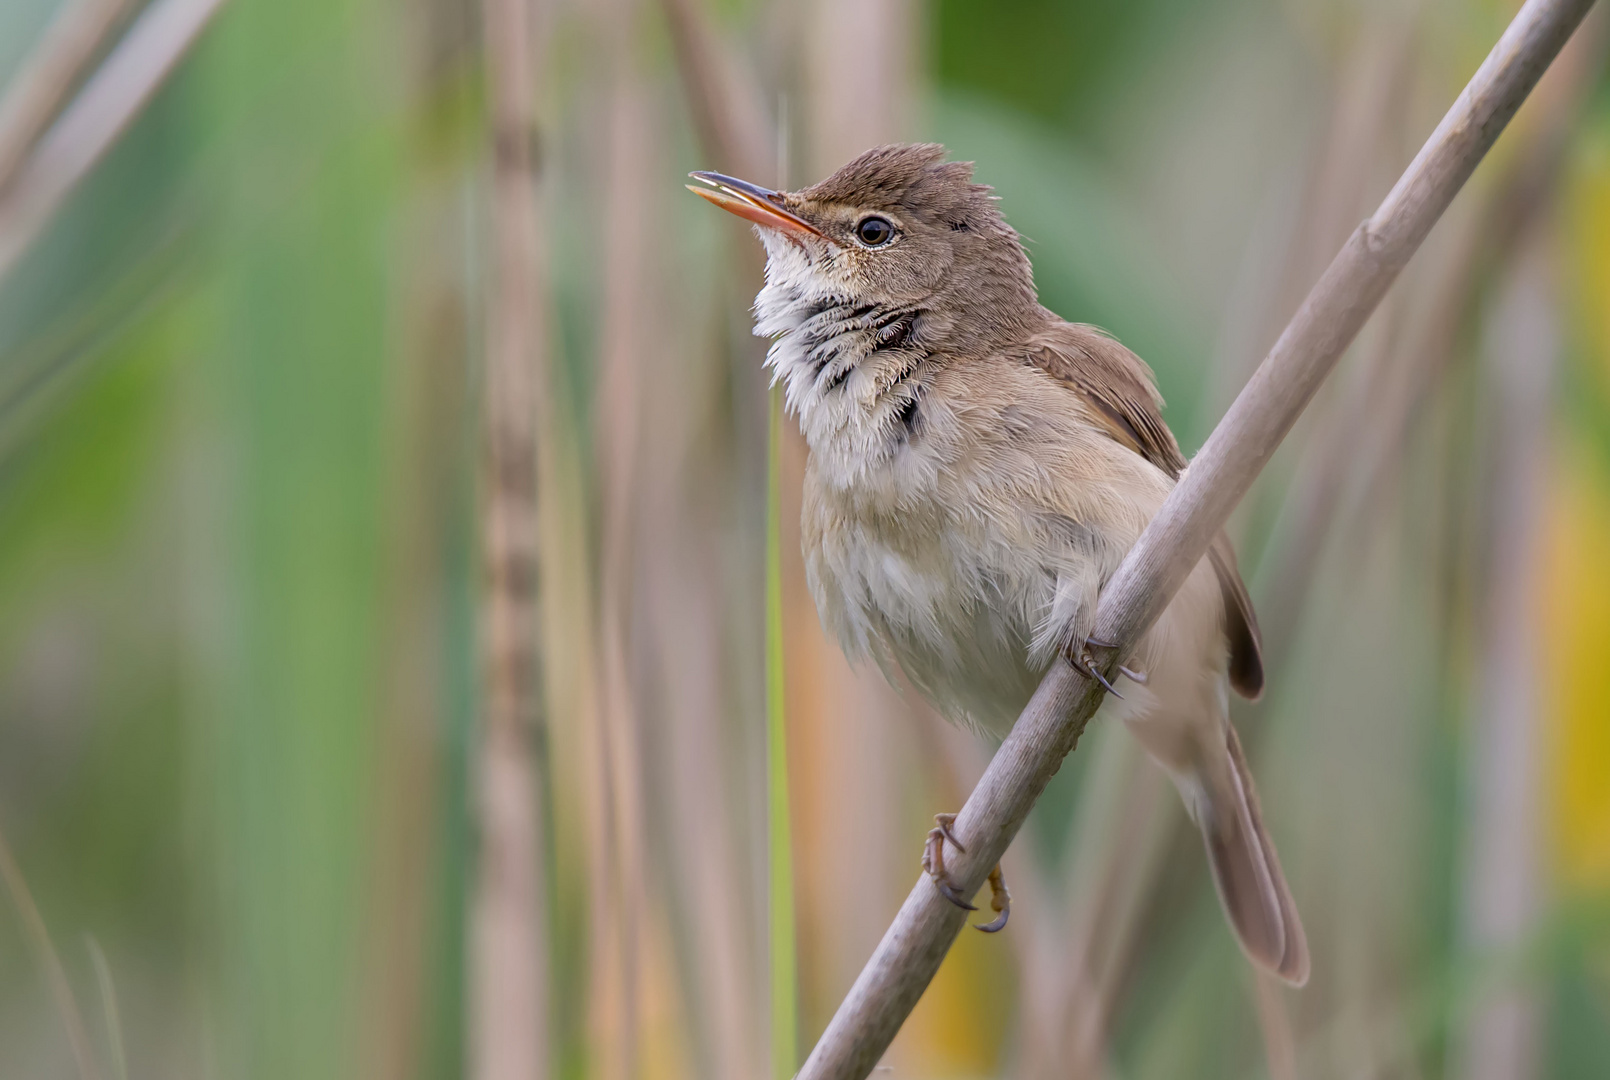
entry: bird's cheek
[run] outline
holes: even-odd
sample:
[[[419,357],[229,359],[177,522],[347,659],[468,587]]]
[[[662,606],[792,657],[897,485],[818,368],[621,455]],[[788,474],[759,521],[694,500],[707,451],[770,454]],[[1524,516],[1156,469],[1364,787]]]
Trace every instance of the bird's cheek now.
[[[929,272],[928,268],[919,265],[911,267],[899,277],[895,291],[898,295],[899,302],[906,304],[919,304],[933,296],[944,279],[943,275]]]
[[[914,304],[934,294],[949,275],[952,261],[948,252],[940,251],[918,250],[914,245],[908,252],[902,252],[896,271],[889,275],[902,302]]]

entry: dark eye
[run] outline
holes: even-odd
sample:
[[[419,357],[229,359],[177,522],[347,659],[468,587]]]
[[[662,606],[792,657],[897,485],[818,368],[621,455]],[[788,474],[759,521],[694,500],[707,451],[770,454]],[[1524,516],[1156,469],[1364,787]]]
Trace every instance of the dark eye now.
[[[888,243],[894,234],[894,227],[887,219],[877,216],[871,216],[864,219],[856,225],[855,232],[859,240],[868,247],[877,247]]]

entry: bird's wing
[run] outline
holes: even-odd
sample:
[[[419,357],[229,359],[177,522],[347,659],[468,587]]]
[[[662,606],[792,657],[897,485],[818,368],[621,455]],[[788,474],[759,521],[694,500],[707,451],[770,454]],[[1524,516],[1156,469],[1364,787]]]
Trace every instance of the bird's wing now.
[[[1152,371],[1137,355],[1096,328],[1077,324],[1061,323],[1029,340],[1027,347],[1027,361],[1081,394],[1090,406],[1093,415],[1115,440],[1132,449],[1176,479],[1187,463],[1173,435],[1161,416],[1162,399],[1156,389]]]
[[[1229,678],[1236,691],[1249,700],[1257,700],[1263,691],[1265,679],[1261,654],[1261,634],[1253,604],[1238,570],[1236,556],[1229,536],[1221,529],[1210,547],[1208,555],[1221,587],[1226,613],[1226,632],[1230,646]]]
[[[1092,415],[1114,440],[1136,452],[1177,480],[1187,462],[1161,414],[1162,400],[1149,367],[1129,349],[1092,326],[1061,323],[1029,340],[1024,359],[1084,398]],[[1230,678],[1238,693],[1255,700],[1264,688],[1260,633],[1252,603],[1238,571],[1235,554],[1228,536],[1221,531],[1207,553],[1220,583],[1226,614],[1226,631],[1230,646]]]

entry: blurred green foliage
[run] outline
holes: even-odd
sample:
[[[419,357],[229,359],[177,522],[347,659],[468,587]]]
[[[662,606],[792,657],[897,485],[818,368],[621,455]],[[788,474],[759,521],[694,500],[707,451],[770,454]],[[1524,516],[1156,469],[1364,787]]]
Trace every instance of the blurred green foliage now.
[[[1139,58],[1158,47],[1160,37],[1190,31],[1181,24],[1196,18],[1222,17],[1223,4],[1210,16],[1204,6],[1180,0],[1095,0],[1074,4],[1048,0],[1007,0],[998,4],[977,0],[937,0],[930,15],[934,37],[933,64],[937,81],[946,88],[983,95],[1012,111],[1056,125],[1067,133],[1088,135],[1118,84],[1130,76]]]

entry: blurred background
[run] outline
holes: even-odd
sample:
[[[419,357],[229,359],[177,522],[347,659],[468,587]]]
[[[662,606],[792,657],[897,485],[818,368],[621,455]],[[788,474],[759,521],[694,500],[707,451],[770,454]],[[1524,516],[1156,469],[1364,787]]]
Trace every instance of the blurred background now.
[[[797,549],[803,445],[789,420],[770,437],[762,343],[747,333],[759,248],[744,226],[682,191],[693,167],[801,187],[879,141],[933,138],[970,161],[1029,244],[1043,301],[1065,317],[1106,327],[1152,363],[1185,449],[1198,446],[1343,239],[1382,197],[1515,12],[1507,0],[233,0],[2,0],[0,11],[0,1047],[3,1078],[787,1078],[846,991],[912,883],[932,813],[958,808],[993,750],[870,670],[852,670],[818,628]],[[1587,23],[1416,258],[1235,518],[1233,531],[1265,632],[1270,693],[1236,713],[1313,947],[1313,981],[1296,993],[1255,977],[1229,936],[1177,797],[1122,733],[1095,722],[1007,856],[1015,914],[1002,936],[963,935],[876,1075],[918,1078],[1419,1077],[1580,1080],[1610,1076],[1610,99],[1602,10]]]

